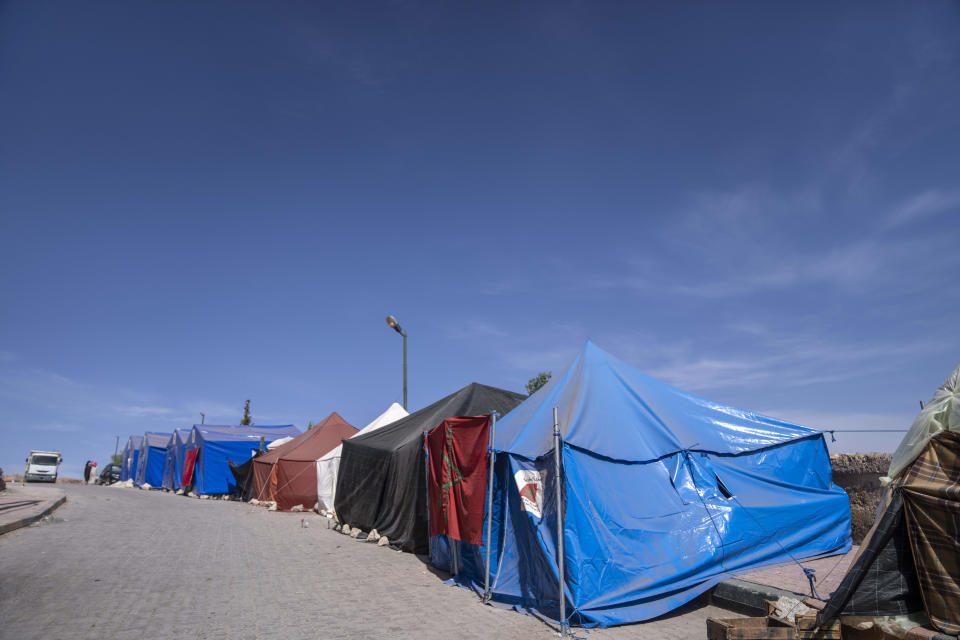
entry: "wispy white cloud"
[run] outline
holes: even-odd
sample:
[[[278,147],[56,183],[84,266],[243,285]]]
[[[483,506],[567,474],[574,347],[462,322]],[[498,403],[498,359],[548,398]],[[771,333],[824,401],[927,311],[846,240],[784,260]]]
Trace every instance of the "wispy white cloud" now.
[[[952,190],[930,189],[910,197],[895,207],[886,216],[883,228],[888,229],[899,227],[923,219],[951,212],[960,212],[960,190]]]
[[[170,416],[176,412],[168,407],[157,407],[133,405],[115,405],[111,407],[116,414],[128,417],[147,417]]]
[[[766,387],[775,388],[797,388],[865,378],[896,370],[905,361],[922,354],[937,353],[944,348],[943,342],[932,338],[893,341],[877,340],[867,343],[842,342],[813,332],[776,331],[758,321],[748,322],[732,322],[725,326],[717,326],[711,336],[664,340],[652,335],[632,334],[604,337],[601,343],[623,359],[653,376],[680,388],[699,393],[707,393],[719,390]],[[745,348],[742,337],[750,340]]]
[[[44,432],[67,433],[73,433],[82,431],[83,427],[76,423],[54,422],[34,424],[33,429]]]
[[[459,323],[454,324],[447,327],[447,332],[450,337],[456,339],[499,338],[507,336],[507,332],[495,323],[490,321],[477,318],[471,318]]]
[[[54,372],[41,369],[9,365],[0,370],[0,398],[30,409],[28,414],[37,416],[30,428],[52,431],[79,431],[98,428],[100,424],[115,424],[132,430],[180,427],[200,422],[200,412],[206,413],[208,421],[236,423],[242,408],[217,401],[191,400],[166,401],[156,394],[124,388],[104,388],[81,382]]]

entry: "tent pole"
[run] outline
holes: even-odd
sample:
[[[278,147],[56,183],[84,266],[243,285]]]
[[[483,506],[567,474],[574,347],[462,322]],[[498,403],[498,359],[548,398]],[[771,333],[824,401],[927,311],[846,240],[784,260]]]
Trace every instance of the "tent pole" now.
[[[424,469],[425,498],[427,527],[428,549],[428,555],[432,557],[433,543],[431,532],[430,504],[430,465],[429,450],[427,446],[427,431],[422,432],[422,454],[424,462]]]
[[[553,407],[554,433],[554,467],[557,525],[557,556],[560,618],[561,636],[566,638],[567,632],[565,607],[564,546],[564,523],[562,503],[561,458],[561,436],[558,417],[558,407]]]
[[[494,464],[496,456],[493,447],[495,440],[495,434],[497,415],[496,411],[490,414],[491,427],[490,432],[490,442],[488,450],[489,467],[488,472],[487,511],[486,536],[484,593],[482,603],[488,603],[490,596],[490,574],[491,552],[492,520],[492,497],[493,484]]]

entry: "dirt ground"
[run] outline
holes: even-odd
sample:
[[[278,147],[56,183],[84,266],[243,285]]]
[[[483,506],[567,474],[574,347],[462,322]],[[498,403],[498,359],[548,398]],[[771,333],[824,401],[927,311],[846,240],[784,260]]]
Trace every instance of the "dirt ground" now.
[[[882,492],[879,478],[886,474],[892,458],[891,454],[870,453],[872,454],[839,454],[831,456],[834,482],[846,491],[850,499],[852,522],[852,535],[854,544],[859,544],[873,523]]]

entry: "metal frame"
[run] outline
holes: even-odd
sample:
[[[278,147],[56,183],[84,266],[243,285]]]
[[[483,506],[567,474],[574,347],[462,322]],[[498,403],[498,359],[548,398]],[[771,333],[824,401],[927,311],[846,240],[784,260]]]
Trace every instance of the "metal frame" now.
[[[557,557],[559,598],[561,637],[567,637],[567,628],[565,607],[564,542],[564,519],[562,493],[561,466],[562,442],[558,417],[558,408],[554,406],[553,411],[554,433],[554,469],[557,529]]]
[[[493,483],[494,475],[494,466],[496,458],[496,453],[494,449],[497,415],[497,411],[490,414],[491,423],[490,436],[488,450],[489,465],[488,472],[487,505],[487,520],[486,533],[485,566],[484,592],[482,602],[487,603],[490,598],[490,575],[491,553],[492,525]]]

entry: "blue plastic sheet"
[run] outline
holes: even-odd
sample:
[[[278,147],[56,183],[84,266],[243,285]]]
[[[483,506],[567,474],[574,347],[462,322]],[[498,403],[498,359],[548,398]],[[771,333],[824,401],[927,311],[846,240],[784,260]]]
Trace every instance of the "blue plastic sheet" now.
[[[680,391],[642,374],[589,343],[569,368],[498,423],[494,448],[499,452],[495,475],[492,541],[493,600],[554,620],[559,617],[552,407],[558,406],[562,433],[566,613],[568,623],[586,626],[607,626],[650,619],[679,607],[728,577],[770,564],[848,551],[851,545],[849,499],[832,481],[830,462],[822,432],[723,405]],[[461,549],[459,582],[482,590],[482,549]],[[438,562],[450,564],[448,542],[435,540]]]
[[[168,441],[166,450],[162,486],[163,489],[174,491],[181,488],[185,444],[190,433],[190,429],[176,429],[173,433]]]
[[[250,459],[259,446],[261,436],[264,440],[264,446],[282,437],[297,437],[301,432],[292,425],[270,426],[228,426],[194,425],[185,446],[185,451],[199,448],[194,473],[194,491],[199,495],[213,495],[232,494],[236,488],[236,481],[230,469],[228,460],[240,465]]]
[[[130,435],[124,449],[121,467],[121,481],[125,481],[133,479],[136,472],[139,459],[139,450],[142,443],[142,436]]]
[[[162,485],[167,446],[171,433],[146,432],[143,437],[137,462],[136,473],[134,481],[137,487],[147,484],[157,489]]]

